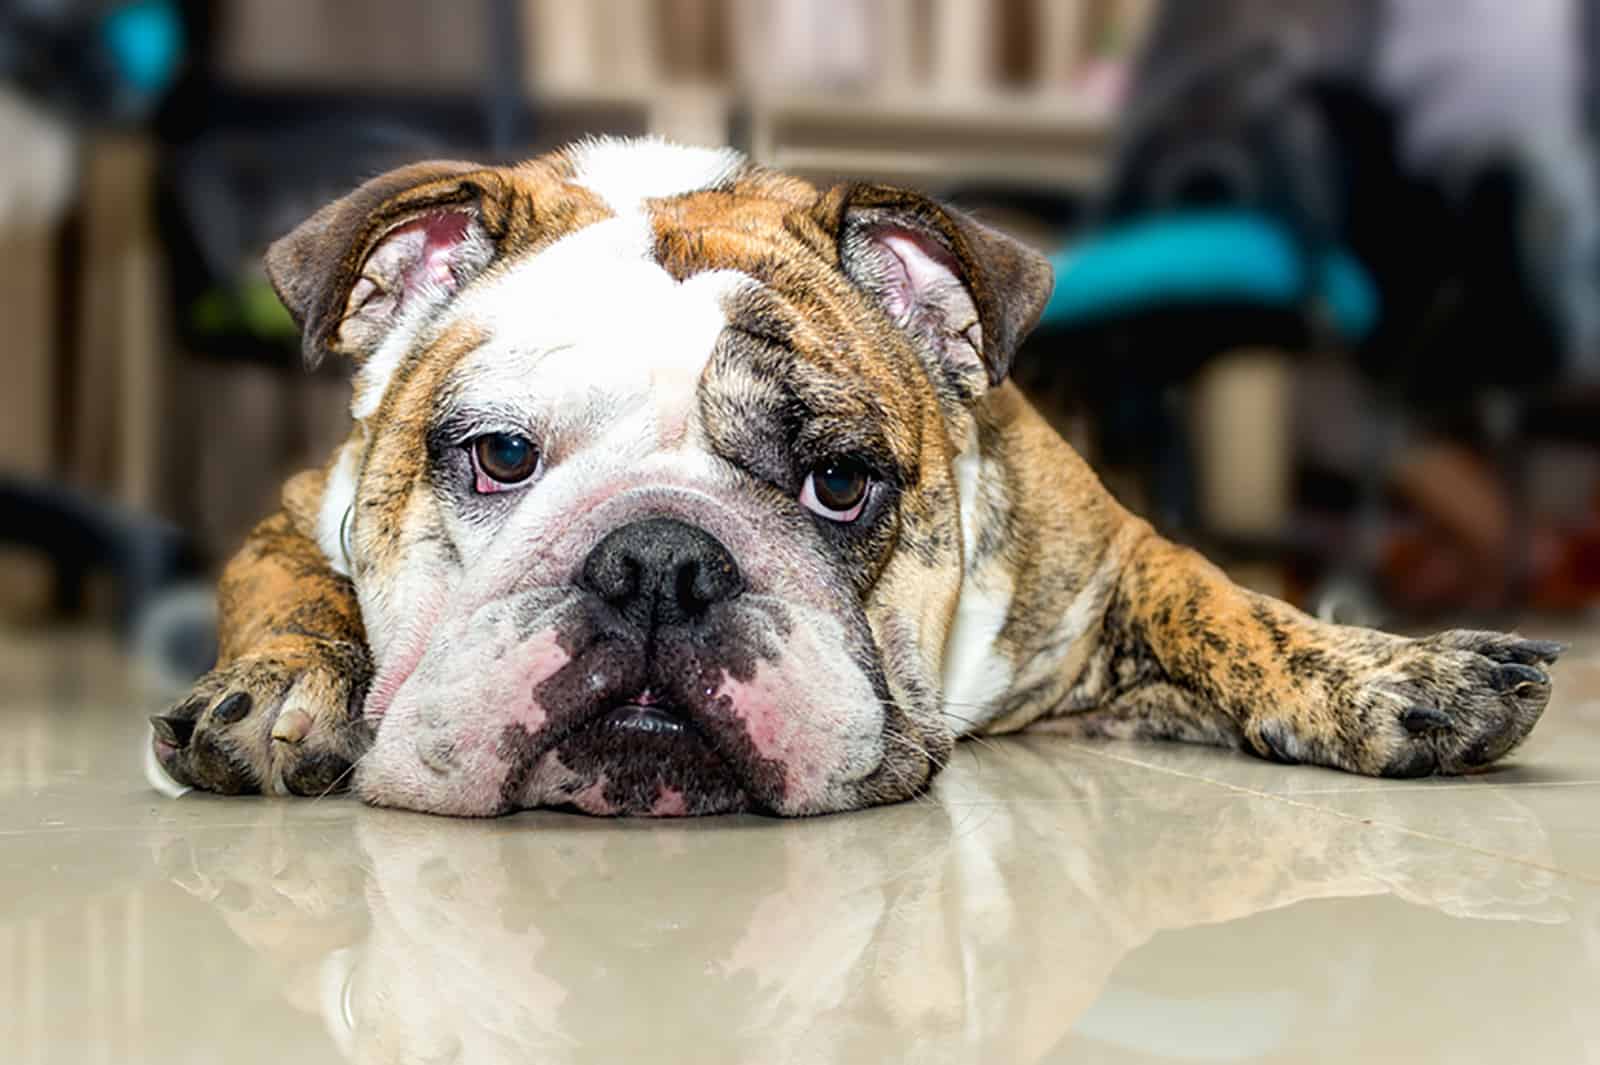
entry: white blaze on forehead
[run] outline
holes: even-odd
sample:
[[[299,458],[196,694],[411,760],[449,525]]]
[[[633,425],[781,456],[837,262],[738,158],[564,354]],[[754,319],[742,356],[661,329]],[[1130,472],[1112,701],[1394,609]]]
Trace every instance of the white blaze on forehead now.
[[[668,197],[717,187],[736,174],[745,163],[743,155],[732,149],[681,146],[654,138],[634,139],[605,138],[584,142],[568,154],[576,172],[572,182],[585,187],[603,199],[618,214],[638,211],[645,199]]]
[[[575,174],[572,182],[598,195],[625,225],[612,227],[593,249],[585,245],[589,262],[602,260],[607,250],[626,259],[649,259],[651,243],[648,221],[643,214],[644,201],[718,187],[744,167],[746,159],[735,150],[679,146],[654,138],[631,139],[601,138],[582,143],[568,152]],[[376,413],[396,370],[421,341],[436,304],[420,299],[413,311],[402,318],[357,375],[351,409],[357,421]],[[589,285],[588,300],[578,306],[600,315],[633,313],[624,301],[629,293],[618,290],[607,304],[608,288],[591,276],[581,283]],[[557,247],[600,227],[592,225],[558,242]],[[535,300],[534,293],[524,293],[525,310]],[[531,261],[537,261],[555,250],[554,246]],[[479,323],[492,327],[497,323],[478,318]]]
[[[660,420],[686,416],[701,374],[727,321],[723,303],[731,291],[753,280],[735,271],[708,271],[679,282],[651,258],[652,235],[648,219],[635,215],[604,220],[563,238],[539,254],[516,263],[465,293],[454,314],[477,325],[489,339],[464,362],[458,377],[464,402],[502,406],[536,405],[560,422],[564,401],[587,403],[600,394],[621,401],[615,411],[642,409]]]

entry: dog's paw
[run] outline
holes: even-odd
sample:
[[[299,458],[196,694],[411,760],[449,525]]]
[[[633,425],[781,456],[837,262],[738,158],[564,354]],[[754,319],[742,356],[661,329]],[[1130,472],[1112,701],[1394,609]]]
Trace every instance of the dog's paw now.
[[[1498,633],[1456,630],[1417,640],[1404,640],[1356,684],[1350,696],[1355,702],[1356,718],[1371,730],[1365,741],[1353,736],[1358,752],[1356,771],[1380,776],[1403,777],[1463,773],[1489,764],[1506,755],[1526,737],[1545,710],[1552,690],[1548,669],[1565,649],[1561,644]]]
[[[370,730],[362,718],[362,708],[372,671],[366,648],[340,643],[309,641],[301,648],[243,656],[203,676],[188,697],[166,713],[152,718],[154,754],[164,771],[181,785],[227,794],[251,793],[321,795],[348,786],[351,767],[370,745]]]

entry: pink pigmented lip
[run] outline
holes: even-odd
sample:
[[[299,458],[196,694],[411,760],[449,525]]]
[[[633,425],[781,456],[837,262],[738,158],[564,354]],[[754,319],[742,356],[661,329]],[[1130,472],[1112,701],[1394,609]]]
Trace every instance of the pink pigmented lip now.
[[[682,792],[669,788],[663,788],[650,812],[652,816],[663,817],[682,817],[687,815],[688,811],[686,799]]]
[[[615,814],[615,806],[605,798],[606,778],[602,775],[581,792],[571,798],[572,805],[585,812],[600,816]]]
[[[729,699],[732,705],[738,708],[738,714],[751,741],[762,756],[785,760],[791,753],[780,736],[775,724],[777,712],[766,692],[760,685],[728,680],[718,690],[718,695]]]

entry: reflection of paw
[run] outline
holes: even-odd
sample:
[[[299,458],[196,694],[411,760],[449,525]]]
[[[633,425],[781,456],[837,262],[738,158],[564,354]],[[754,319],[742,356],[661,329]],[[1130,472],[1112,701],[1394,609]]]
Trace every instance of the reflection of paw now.
[[[1447,843],[1420,842],[1414,835],[1393,830],[1413,822],[1418,809],[1413,793],[1380,788],[1343,793],[1339,808],[1359,830],[1353,833],[1351,849],[1359,856],[1361,866],[1386,883],[1396,895],[1456,917],[1485,920],[1510,920],[1562,925],[1572,919],[1571,896],[1565,876],[1551,871],[1558,865],[1545,829],[1537,815],[1515,797],[1515,791],[1473,789],[1471,804],[1430,803],[1427,833]]]
[[[1396,896],[1458,918],[1563,925],[1572,919],[1570,900],[1562,875],[1484,855],[1453,850],[1440,856],[1435,868],[1417,868],[1423,863],[1413,855],[1409,875],[1390,885]],[[1415,841],[1409,838],[1401,845],[1415,851]]]
[[[370,730],[360,716],[372,670],[367,649],[356,645],[309,640],[288,652],[246,655],[200,678],[190,696],[168,713],[152,718],[154,754],[164,771],[180,784],[227,794],[253,793],[319,795],[348,786],[351,767],[370,744]]]
[[[153,837],[153,859],[163,878],[195,899],[212,906],[238,939],[255,953],[250,965],[262,986],[276,986],[291,1004],[310,1013],[319,1010],[320,973],[326,959],[363,942],[369,924],[364,866],[348,816],[308,817],[303,809],[289,810],[278,804],[259,803],[240,811],[243,819],[224,833],[193,833],[177,827]],[[219,956],[236,956],[236,951],[219,944]]]
[[[324,819],[305,820],[276,805],[258,804],[227,835],[198,835],[177,830],[154,841],[153,856],[162,876],[194,898],[217,906],[232,924],[265,928],[296,924],[333,926],[365,921],[365,875],[348,820]],[[249,943],[257,947],[304,937],[300,934],[244,935]]]
[[[1550,678],[1545,669],[1564,651],[1563,645],[1495,633],[1457,630],[1418,640],[1402,641],[1369,669],[1350,695],[1356,717],[1369,733],[1350,737],[1355,753],[1353,769],[1372,775],[1402,777],[1460,773],[1489,764],[1509,752],[1527,736],[1544,711],[1550,696]]]

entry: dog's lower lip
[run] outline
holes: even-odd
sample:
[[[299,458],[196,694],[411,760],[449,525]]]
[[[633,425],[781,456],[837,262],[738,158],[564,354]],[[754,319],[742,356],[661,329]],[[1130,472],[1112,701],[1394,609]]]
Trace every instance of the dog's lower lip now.
[[[659,707],[630,704],[619,707],[605,715],[601,723],[605,727],[665,736],[681,735],[690,731],[690,725],[681,718]]]

